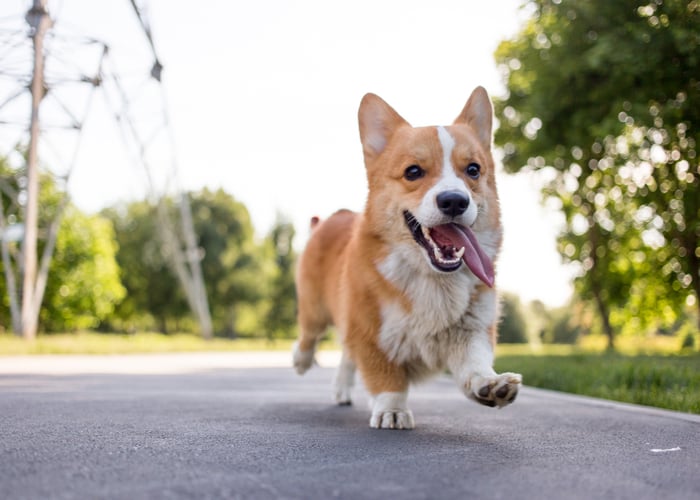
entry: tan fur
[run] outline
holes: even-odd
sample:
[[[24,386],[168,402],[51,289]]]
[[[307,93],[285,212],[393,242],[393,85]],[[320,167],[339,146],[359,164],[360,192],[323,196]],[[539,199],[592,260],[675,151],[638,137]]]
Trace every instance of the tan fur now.
[[[451,353],[447,352],[438,366],[433,366],[428,358],[417,357],[408,361],[397,362],[390,358],[380,336],[383,326],[383,312],[397,306],[403,315],[410,318],[416,306],[411,298],[415,293],[388,279],[379,268],[398,247],[424,252],[414,240],[404,221],[403,211],[417,208],[441,176],[444,152],[435,127],[413,128],[380,98],[369,93],[360,104],[359,121],[369,189],[365,213],[358,214],[342,209],[323,221],[312,220],[312,234],[298,263],[297,278],[300,335],[295,356],[312,357],[315,346],[330,324],[337,327],[347,355],[359,368],[368,391],[373,395],[406,392],[410,382],[429,372],[447,367]],[[491,130],[491,113],[484,113],[484,89],[477,89],[453,125],[445,128],[455,143],[450,160],[468,188],[473,202],[482,209],[472,227],[476,233],[492,240],[494,261],[501,241],[500,214],[493,159],[490,152]],[[455,311],[455,322],[444,333],[436,332],[436,337],[450,337],[448,351],[468,342],[458,338],[460,325],[469,324],[470,304],[490,303],[493,291],[475,278],[465,278],[468,269],[460,269],[461,279],[470,284],[469,304],[463,304],[464,311]],[[414,272],[430,280],[451,280],[451,276],[441,275],[430,268],[427,260],[424,267],[419,264]],[[405,168],[413,164],[421,165],[426,175],[419,181],[412,182],[404,178]],[[477,181],[465,175],[462,169],[472,161],[481,165],[481,176]],[[465,374],[464,392],[477,390],[470,385],[476,376],[484,378],[496,372]],[[483,329],[493,345],[495,341],[496,316]],[[481,327],[474,326],[474,337],[481,332]]]

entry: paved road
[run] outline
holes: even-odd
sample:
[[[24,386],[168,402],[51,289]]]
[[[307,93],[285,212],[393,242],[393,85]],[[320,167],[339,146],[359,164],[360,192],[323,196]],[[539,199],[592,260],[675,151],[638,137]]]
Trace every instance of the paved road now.
[[[311,499],[346,498],[454,499],[481,498],[530,499],[700,499],[700,417],[637,407],[525,388],[514,405],[500,411],[466,401],[448,379],[438,379],[414,390],[411,399],[418,427],[412,431],[381,431],[369,429],[365,393],[360,387],[353,408],[330,405],[331,368],[315,368],[304,377],[296,376],[288,365],[288,355],[204,354],[172,356],[0,358],[0,499],[147,499],[172,498]],[[320,364],[332,364],[336,359],[331,353]]]

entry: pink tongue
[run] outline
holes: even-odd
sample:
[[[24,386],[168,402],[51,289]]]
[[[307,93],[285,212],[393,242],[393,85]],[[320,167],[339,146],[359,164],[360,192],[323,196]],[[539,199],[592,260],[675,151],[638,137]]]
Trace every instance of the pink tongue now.
[[[463,246],[465,249],[462,259],[472,272],[477,277],[490,287],[494,285],[495,276],[493,264],[478,243],[474,233],[471,228],[454,224],[444,224],[430,229],[430,236],[440,247],[452,246],[457,250]]]

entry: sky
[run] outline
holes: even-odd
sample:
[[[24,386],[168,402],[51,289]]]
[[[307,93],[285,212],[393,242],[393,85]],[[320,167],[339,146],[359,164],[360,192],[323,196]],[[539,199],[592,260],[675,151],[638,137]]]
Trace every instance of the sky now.
[[[459,114],[474,87],[482,84],[492,96],[504,95],[505,89],[492,56],[499,42],[516,34],[527,13],[519,8],[522,0],[443,0],[423,1],[355,0],[351,2],[271,0],[251,1],[202,0],[195,2],[139,1],[151,25],[154,44],[163,68],[163,95],[146,90],[135,102],[147,114],[166,103],[176,152],[164,166],[152,161],[155,182],[189,190],[222,188],[247,206],[258,234],[261,238],[280,216],[292,221],[297,229],[297,246],[301,248],[308,235],[308,221],[313,215],[327,216],[338,208],[363,209],[367,189],[357,126],[357,107],[367,91],[380,95],[414,126],[448,124]],[[538,299],[552,306],[564,305],[570,294],[571,270],[563,266],[554,244],[560,217],[540,204],[537,178],[530,174],[513,175],[499,174],[505,240],[498,266],[498,288],[517,293],[526,301]],[[124,201],[142,199],[148,194],[145,172],[132,164],[133,154],[123,144],[112,106],[98,91],[87,106],[79,103],[88,92],[74,90],[66,99],[87,116],[68,188],[76,205],[90,213]],[[110,45],[110,65],[136,93],[151,64],[150,48],[128,0],[48,0],[56,31],[98,39]],[[0,28],[21,27],[30,0],[3,0],[0,10]],[[63,49],[52,64],[83,65],[86,72],[98,60],[93,49]],[[57,150],[75,139],[51,138]],[[177,164],[177,181],[172,180],[172,166]],[[32,53],[25,50],[27,65]]]

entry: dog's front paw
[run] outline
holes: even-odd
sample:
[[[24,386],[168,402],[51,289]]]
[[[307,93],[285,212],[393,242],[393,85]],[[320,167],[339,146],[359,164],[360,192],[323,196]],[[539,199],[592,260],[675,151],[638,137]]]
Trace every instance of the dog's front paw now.
[[[298,341],[293,344],[293,365],[297,373],[300,375],[304,374],[314,363],[314,350],[304,351],[300,349]]]
[[[378,429],[413,429],[415,425],[412,412],[406,406],[407,392],[382,392],[373,398],[371,402],[372,414],[370,420],[370,427]]]
[[[373,411],[370,421],[370,427],[378,429],[391,429],[406,430],[413,429],[415,426],[413,415],[411,411],[407,409],[402,410],[393,410]]]
[[[516,398],[519,390],[522,384],[522,375],[514,373],[503,373],[490,376],[473,376],[468,387],[468,396],[481,404],[491,407],[503,407],[513,402]]]

